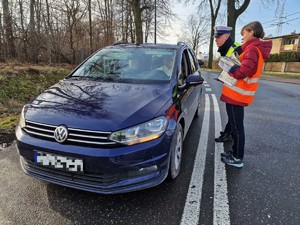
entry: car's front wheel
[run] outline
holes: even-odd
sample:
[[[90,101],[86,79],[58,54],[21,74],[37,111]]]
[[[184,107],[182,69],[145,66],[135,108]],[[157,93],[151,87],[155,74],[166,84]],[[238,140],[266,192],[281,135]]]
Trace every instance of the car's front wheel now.
[[[170,159],[169,176],[171,179],[175,179],[178,175],[180,171],[181,163],[182,159],[183,141],[183,132],[182,127],[178,122],[177,127],[172,138],[172,141],[170,151],[171,152]]]

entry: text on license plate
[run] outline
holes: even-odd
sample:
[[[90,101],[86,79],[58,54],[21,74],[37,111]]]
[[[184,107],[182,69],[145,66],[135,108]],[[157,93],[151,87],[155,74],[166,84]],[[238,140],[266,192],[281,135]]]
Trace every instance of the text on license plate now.
[[[84,160],[71,157],[62,156],[53,154],[46,153],[44,152],[34,151],[34,160],[36,164],[48,167],[62,170],[72,172],[83,172],[83,161]]]

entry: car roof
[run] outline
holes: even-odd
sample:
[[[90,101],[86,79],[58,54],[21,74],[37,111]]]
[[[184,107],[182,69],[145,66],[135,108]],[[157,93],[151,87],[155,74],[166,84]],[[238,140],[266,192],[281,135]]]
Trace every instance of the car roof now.
[[[178,42],[177,44],[173,44],[161,43],[157,44],[151,43],[133,44],[121,42],[117,42],[110,46],[106,46],[112,48],[119,46],[117,47],[122,47],[127,48],[125,47],[132,48],[136,48],[134,47],[140,48],[138,47],[143,48],[143,47],[147,48],[154,48],[158,49],[162,48],[167,49],[176,49],[187,48],[189,47],[186,43],[182,42]]]

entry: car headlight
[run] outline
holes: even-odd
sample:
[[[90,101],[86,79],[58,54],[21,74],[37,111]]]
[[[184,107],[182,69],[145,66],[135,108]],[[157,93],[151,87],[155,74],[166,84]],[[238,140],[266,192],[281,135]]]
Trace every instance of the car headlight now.
[[[24,128],[26,125],[25,121],[25,117],[24,113],[26,105],[25,105],[22,110],[21,113],[19,123],[20,128]]]
[[[167,120],[166,118],[162,116],[147,122],[122,130],[117,131],[112,133],[109,137],[110,140],[120,143],[128,145],[132,145],[138,143],[142,143],[148,141],[153,140],[159,137],[165,132],[167,125]]]

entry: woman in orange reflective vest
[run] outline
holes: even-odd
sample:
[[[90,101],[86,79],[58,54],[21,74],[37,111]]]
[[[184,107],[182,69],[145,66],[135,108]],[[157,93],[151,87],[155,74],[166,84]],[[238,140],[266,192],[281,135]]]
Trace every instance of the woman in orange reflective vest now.
[[[258,87],[258,82],[262,71],[264,60],[269,57],[272,46],[272,41],[265,41],[261,40],[264,36],[263,28],[260,22],[254,21],[244,26],[241,31],[242,39],[242,44],[241,48],[242,52],[240,55],[241,64],[239,68],[229,74],[238,80],[235,85],[231,86],[224,84],[222,90],[222,94],[220,100],[226,103],[226,110],[232,130],[232,134],[234,142],[233,147],[233,151],[229,153],[221,153],[221,159],[225,164],[239,168],[243,167],[243,163],[245,140],[244,126],[243,122],[244,118],[244,107],[252,103],[254,98],[254,95]]]

